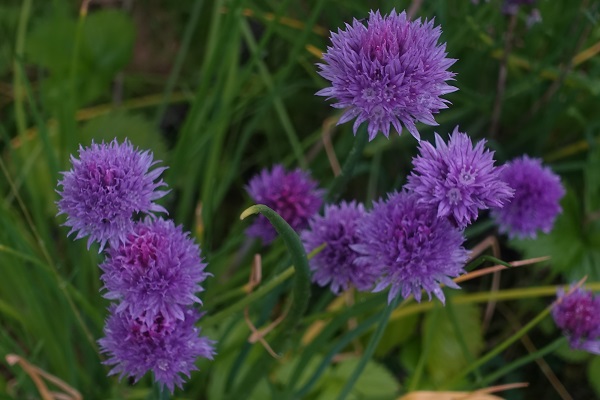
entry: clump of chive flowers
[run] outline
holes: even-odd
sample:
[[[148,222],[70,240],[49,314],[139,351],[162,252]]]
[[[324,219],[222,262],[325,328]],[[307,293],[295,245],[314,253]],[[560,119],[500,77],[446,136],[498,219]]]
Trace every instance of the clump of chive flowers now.
[[[170,318],[183,320],[188,306],[201,302],[196,293],[202,291],[200,284],[209,274],[205,272],[206,264],[202,262],[200,249],[180,226],[175,226],[172,220],[154,219],[147,218],[145,221],[137,223],[119,246],[108,248],[106,260],[99,266],[103,271],[102,278],[106,292],[104,297],[121,302],[115,312],[128,311],[132,316],[140,318],[147,324],[159,315]]]
[[[264,169],[249,181],[246,190],[254,202],[265,205],[277,212],[294,230],[299,231],[307,227],[309,219],[319,211],[323,201],[323,190],[319,189],[317,182],[310,178],[308,173],[299,169],[287,172],[282,165],[276,165],[270,170]],[[260,214],[246,232],[249,236],[261,238],[264,244],[270,243],[276,236],[276,231],[264,216]]]
[[[557,303],[552,310],[552,314],[556,324],[564,333],[568,340],[571,348],[581,350],[600,355],[600,297],[594,296],[592,292],[584,290],[580,288],[572,289],[567,292],[562,288],[558,290],[558,298]]]
[[[190,308],[185,311],[182,319],[175,319],[166,317],[159,313],[153,319],[148,320],[142,316],[134,317],[129,312],[117,312],[115,305],[110,308],[110,314],[104,329],[105,337],[98,341],[103,353],[108,354],[108,359],[103,363],[114,366],[108,375],[120,374],[121,379],[125,376],[132,376],[136,382],[145,375],[147,371],[152,371],[155,379],[162,387],[166,386],[172,393],[176,386],[181,388],[184,381],[182,375],[190,378],[190,372],[196,370],[195,362],[198,357],[212,360],[215,354],[214,347],[214,342],[205,337],[199,336],[200,329],[195,326],[201,315],[196,311]]]
[[[514,196],[511,201],[506,204],[501,208],[493,208],[492,215],[498,223],[501,232],[506,233],[511,237],[528,238],[536,238],[538,229],[547,234],[552,230],[556,217],[562,210],[560,203],[561,198],[565,195],[565,190],[558,176],[547,167],[543,166],[541,159],[531,158],[525,155],[505,164],[500,175],[501,179],[514,189]]]
[[[513,195],[513,191],[501,177],[501,168],[494,166],[494,152],[485,149],[485,140],[481,140],[474,146],[467,134],[458,131],[457,126],[451,135],[447,144],[436,132],[435,139],[436,146],[424,141],[419,144],[420,155],[413,159],[414,168],[405,187],[416,195],[419,203],[426,204],[437,209],[437,216],[441,218],[449,217],[461,230],[478,218],[479,209],[501,208],[508,202]]]
[[[353,201],[349,203],[342,202],[338,205],[329,205],[325,207],[323,216],[319,215],[314,216],[310,221],[308,229],[302,232],[301,237],[307,252],[312,251],[325,243],[325,247],[308,262],[313,273],[312,280],[321,286],[329,285],[332,292],[336,294],[353,286],[362,291],[368,290],[372,287],[377,275],[368,269],[361,268],[353,263],[359,254],[351,247],[359,242],[358,226],[362,218],[367,214],[362,204]]]
[[[378,274],[379,278],[373,291],[378,292],[389,287],[388,304],[400,293],[404,299],[412,294],[417,301],[421,301],[421,290],[425,291],[431,300],[432,293],[444,304],[445,298],[440,283],[452,288],[460,288],[450,279],[464,273],[464,266],[468,257],[468,251],[463,247],[464,237],[462,232],[455,227],[446,219],[437,218],[435,209],[426,204],[420,203],[415,195],[405,191],[389,194],[387,200],[375,202],[373,210],[358,223],[359,243],[351,246],[359,255],[354,262],[357,267]]]
[[[100,243],[100,252],[108,241],[112,247],[123,241],[133,226],[133,216],[138,213],[167,212],[164,208],[154,202],[165,195],[167,191],[157,189],[166,185],[162,180],[158,180],[165,167],[151,168],[158,163],[149,151],[140,151],[126,140],[120,145],[115,138],[111,143],[92,143],[90,147],[79,147],[79,160],[72,156],[72,170],[63,173],[63,177],[58,184],[63,190],[58,194],[62,197],[57,203],[59,214],[67,214],[65,225],[72,228],[69,234],[76,233],[75,240],[88,236],[87,248],[94,242]]]
[[[440,26],[434,27],[432,20],[423,22],[408,20],[405,12],[398,13],[393,9],[390,14],[382,16],[379,11],[371,11],[366,26],[355,18],[352,25],[346,24],[346,29],[331,35],[332,46],[328,47],[319,66],[319,74],[331,82],[331,86],[321,90],[315,94],[338,100],[332,107],[346,109],[339,121],[340,124],[355,119],[353,128],[355,135],[361,123],[368,121],[369,140],[373,140],[379,131],[388,137],[392,125],[400,135],[403,126],[417,139],[421,138],[415,124],[420,122],[430,125],[437,125],[433,115],[446,107],[448,102],[440,97],[458,89],[446,83],[456,75],[447,69],[457,60],[446,57],[445,44],[437,44],[441,34]]]

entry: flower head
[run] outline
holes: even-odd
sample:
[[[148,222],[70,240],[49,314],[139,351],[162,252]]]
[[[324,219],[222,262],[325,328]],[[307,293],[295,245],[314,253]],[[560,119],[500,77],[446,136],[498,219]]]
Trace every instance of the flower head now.
[[[571,347],[575,349],[583,350],[600,355],[600,297],[594,296],[592,292],[578,288],[566,293],[563,289],[558,289],[558,299],[557,303],[553,309],[552,314],[556,324],[564,333],[568,339]]]
[[[311,251],[325,243],[325,247],[310,260],[310,267],[313,272],[313,281],[322,286],[331,285],[331,291],[336,294],[353,286],[360,290],[369,290],[373,285],[378,275],[368,269],[364,269],[355,265],[354,261],[359,254],[350,247],[359,242],[358,229],[359,222],[366,214],[363,205],[353,202],[349,203],[343,202],[338,205],[330,205],[325,207],[323,216],[317,215],[311,219],[309,229],[302,232],[301,238],[307,251]]]
[[[355,261],[356,266],[371,271],[376,271],[380,277],[374,291],[380,291],[389,286],[390,290],[388,297],[388,303],[399,293],[405,298],[411,294],[420,302],[422,289],[428,293],[430,300],[432,292],[440,301],[445,302],[444,294],[440,287],[440,283],[453,288],[459,287],[450,279],[461,274],[468,257],[468,252],[462,245],[465,240],[462,233],[447,220],[437,218],[435,209],[418,202],[416,196],[405,192],[389,194],[387,201],[376,202],[372,211],[359,222],[358,230],[359,244],[351,246],[359,255]]]
[[[403,125],[416,139],[420,138],[415,123],[422,122],[428,125],[437,125],[432,115],[447,107],[448,101],[439,97],[458,89],[445,83],[456,75],[447,69],[457,60],[446,58],[445,44],[438,44],[442,29],[433,26],[433,21],[408,21],[405,11],[399,14],[394,10],[389,14],[382,17],[379,11],[371,12],[366,26],[355,18],[352,25],[346,24],[346,30],[339,30],[331,35],[332,45],[323,56],[324,63],[318,64],[322,76],[331,82],[332,86],[321,90],[316,94],[337,100],[333,107],[346,109],[339,122],[344,123],[356,118],[353,129],[355,134],[362,122],[368,121],[368,132],[370,141],[381,131],[387,138],[392,125],[400,135]]]
[[[215,353],[214,342],[205,337],[199,337],[200,329],[195,326],[200,317],[199,313],[192,309],[187,309],[182,320],[177,320],[166,318],[159,314],[152,321],[147,322],[142,318],[135,318],[127,312],[118,313],[113,305],[110,310],[111,314],[106,322],[104,330],[105,337],[98,341],[100,345],[102,352],[108,354],[108,359],[103,363],[114,366],[108,375],[119,374],[121,378],[125,376],[132,376],[136,382],[147,372],[152,371],[155,380],[173,392],[176,385],[181,388],[184,381],[181,374],[189,378],[191,371],[198,370],[194,363],[199,356],[212,360]]]
[[[553,227],[556,216],[561,212],[560,199],[565,195],[565,190],[561,183],[560,178],[547,167],[542,166],[541,160],[525,156],[513,160],[505,165],[501,172],[500,178],[514,189],[514,198],[502,208],[494,208],[491,213],[500,226],[500,231],[507,233],[512,237],[528,237],[535,238],[538,230],[549,233]]]
[[[154,201],[164,196],[168,192],[156,189],[167,185],[161,180],[155,182],[166,168],[162,167],[149,171],[158,161],[153,161],[153,155],[148,151],[142,152],[134,148],[129,141],[119,144],[116,139],[109,144],[93,144],[88,148],[79,147],[79,159],[71,157],[73,168],[67,172],[63,172],[63,179],[57,184],[63,187],[63,192],[58,192],[62,198],[57,202],[59,213],[68,215],[65,225],[71,227],[69,234],[77,232],[75,240],[88,236],[88,249],[92,242],[100,242],[100,252],[108,241],[112,247],[125,240],[126,233],[132,230],[134,213],[167,212],[162,206],[157,205]]]
[[[477,218],[479,210],[494,207],[501,207],[513,196],[513,191],[500,177],[500,168],[494,166],[493,152],[484,149],[485,140],[480,141],[473,147],[471,140],[465,133],[459,132],[457,127],[450,137],[448,144],[436,133],[436,148],[427,142],[421,142],[419,148],[421,155],[413,159],[414,170],[408,178],[407,189],[415,193],[420,202],[437,208],[438,217],[450,217],[461,230]]]
[[[116,312],[127,310],[132,316],[141,318],[147,323],[152,322],[159,314],[165,318],[184,319],[186,307],[200,301],[195,294],[202,290],[200,284],[209,274],[204,271],[206,264],[202,262],[199,248],[187,234],[183,232],[181,226],[175,226],[172,221],[160,219],[153,220],[148,219],[135,225],[124,241],[117,247],[112,247],[108,250],[106,259],[100,266],[104,273],[101,278],[107,291],[104,296],[109,299],[121,300]]]
[[[317,182],[311,179],[307,173],[299,169],[288,172],[280,165],[274,165],[271,171],[264,169],[250,180],[246,188],[249,195],[256,203],[266,205],[278,213],[294,230],[298,231],[306,227],[310,218],[317,213],[322,203],[323,191],[317,188]],[[249,236],[261,238],[265,244],[270,243],[276,236],[276,231],[264,216],[260,215],[246,231]]]

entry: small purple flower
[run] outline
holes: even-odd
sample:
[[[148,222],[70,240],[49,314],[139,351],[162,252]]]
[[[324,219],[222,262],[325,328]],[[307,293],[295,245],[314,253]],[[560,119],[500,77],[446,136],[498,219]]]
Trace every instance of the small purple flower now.
[[[437,208],[438,218],[450,217],[460,229],[464,228],[473,221],[477,219],[479,210],[494,207],[502,207],[513,195],[513,191],[500,177],[501,169],[494,166],[493,152],[484,148],[485,140],[480,141],[473,147],[471,140],[467,134],[459,132],[457,126],[450,137],[448,144],[436,133],[436,147],[427,142],[421,142],[419,148],[421,155],[413,159],[414,170],[408,178],[407,189],[415,193],[420,202]]]
[[[586,291],[580,288],[575,289],[566,294],[562,288],[558,290],[558,300],[552,311],[552,314],[556,324],[564,333],[569,341],[571,348],[588,351],[588,352],[600,355],[600,297],[596,296],[590,291]]]
[[[116,311],[120,313],[126,310],[135,317],[143,316],[144,323],[152,322],[158,315],[174,319],[184,319],[186,307],[202,301],[195,294],[202,290],[200,284],[209,274],[204,271],[206,264],[202,262],[199,248],[187,234],[182,231],[181,226],[175,226],[172,221],[160,219],[152,220],[148,218],[143,222],[137,223],[126,237],[125,242],[116,247],[109,248],[106,260],[99,266],[103,271],[102,278],[106,292],[104,298],[121,301]]]
[[[268,206],[279,214],[294,230],[299,231],[308,226],[309,219],[318,212],[322,204],[323,190],[318,189],[318,183],[311,179],[308,174],[300,169],[288,172],[280,165],[274,165],[271,171],[264,169],[250,180],[245,189],[254,202]],[[270,243],[276,236],[276,231],[265,217],[260,214],[246,231],[249,236],[261,238],[264,244]]]
[[[360,241],[357,232],[359,222],[366,214],[363,205],[353,202],[349,203],[342,202],[338,205],[329,205],[325,207],[324,216],[316,215],[311,219],[309,230],[303,231],[301,235],[305,248],[309,252],[325,243],[326,247],[313,257],[310,261],[310,269],[314,271],[312,280],[322,287],[330,284],[331,291],[336,294],[353,286],[362,291],[369,290],[373,285],[378,275],[367,269],[360,268],[353,263],[358,254],[350,247]]]
[[[118,313],[113,305],[109,310],[111,314],[106,322],[104,330],[105,337],[97,341],[100,345],[102,352],[108,354],[108,359],[103,363],[114,366],[108,375],[119,374],[121,379],[125,376],[132,376],[136,382],[147,372],[152,371],[155,380],[173,393],[175,386],[181,388],[184,381],[181,374],[189,378],[191,372],[198,369],[195,365],[196,358],[201,357],[212,360],[215,354],[214,341],[199,336],[200,329],[195,327],[201,315],[193,309],[185,310],[184,319],[178,320],[166,318],[159,314],[151,322],[146,322],[144,318],[133,318],[128,312]]]
[[[505,0],[502,7],[502,12],[507,15],[513,15],[518,13],[520,6],[528,6],[533,5],[538,1],[536,0]]]
[[[552,230],[556,217],[562,210],[560,206],[560,199],[565,195],[565,190],[561,183],[560,178],[547,167],[543,166],[541,160],[523,156],[505,164],[501,172],[500,178],[515,190],[514,198],[502,208],[492,210],[492,215],[499,224],[501,232],[508,233],[510,237],[517,237],[524,238],[528,237],[535,238],[538,230],[548,233]]]
[[[133,214],[138,213],[166,212],[165,208],[153,202],[163,196],[168,192],[156,189],[167,185],[161,180],[155,182],[166,168],[162,167],[149,171],[158,161],[153,161],[153,155],[148,151],[142,152],[134,148],[129,141],[119,144],[116,139],[109,144],[93,144],[88,148],[79,147],[80,160],[71,156],[73,167],[69,172],[63,172],[63,179],[57,183],[64,188],[60,193],[61,199],[57,202],[59,214],[67,214],[67,220],[64,225],[71,227],[69,235],[77,231],[76,240],[88,236],[87,248],[95,241],[100,243],[100,252],[108,241],[112,247],[118,245],[119,241],[124,241],[126,235],[133,227]]]
[[[344,123],[356,118],[353,128],[355,135],[361,123],[368,121],[369,140],[373,140],[379,131],[388,137],[392,125],[400,135],[403,126],[419,141],[420,135],[414,123],[420,122],[430,125],[437,125],[433,115],[446,108],[448,101],[439,97],[458,89],[447,84],[456,75],[447,69],[457,60],[446,58],[445,44],[438,44],[442,29],[433,26],[433,21],[408,21],[405,11],[399,14],[394,10],[389,14],[382,17],[379,11],[371,12],[366,26],[355,18],[352,25],[346,24],[346,29],[331,34],[332,45],[323,56],[324,63],[318,64],[322,76],[331,82],[332,86],[321,90],[315,94],[338,100],[332,107],[346,109],[338,124]]]
[[[359,243],[351,247],[361,255],[355,259],[355,266],[380,274],[379,281],[373,291],[377,292],[391,286],[387,302],[391,302],[399,293],[405,298],[412,293],[417,301],[421,301],[421,290],[427,292],[430,299],[432,293],[444,304],[445,298],[440,283],[452,288],[460,288],[450,279],[461,274],[468,257],[468,252],[462,245],[465,240],[463,234],[446,219],[437,218],[435,209],[418,202],[415,196],[407,192],[389,194],[387,201],[374,202],[374,209],[358,223]]]

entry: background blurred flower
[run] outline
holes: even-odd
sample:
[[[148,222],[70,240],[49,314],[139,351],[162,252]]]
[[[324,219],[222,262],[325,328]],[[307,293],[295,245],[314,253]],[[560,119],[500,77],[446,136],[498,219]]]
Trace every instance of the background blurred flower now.
[[[298,231],[308,226],[309,219],[318,212],[322,204],[323,190],[319,189],[316,181],[312,180],[307,172],[297,169],[288,173],[281,165],[274,165],[271,171],[264,169],[250,180],[245,189],[255,203],[266,205],[278,213],[294,230]],[[264,244],[270,243],[276,236],[276,231],[265,217],[260,214],[246,231],[249,236],[261,238]]]
[[[118,313],[113,305],[110,310],[110,314],[104,329],[105,337],[97,341],[100,345],[102,352],[108,354],[108,359],[103,363],[114,366],[108,375],[132,376],[136,382],[147,372],[152,371],[155,380],[173,392],[176,385],[181,388],[184,381],[181,375],[190,378],[190,372],[196,370],[195,362],[198,357],[212,359],[215,354],[214,342],[205,337],[199,337],[200,329],[195,327],[201,315],[196,311],[189,308],[185,313],[183,319],[177,320],[166,318],[159,314],[151,322],[145,322],[143,318],[134,318],[127,312]]]
[[[484,148],[485,140],[481,140],[473,147],[471,140],[466,134],[458,131],[457,126],[451,135],[447,145],[437,133],[435,137],[436,147],[427,142],[421,142],[419,147],[420,155],[413,159],[414,170],[408,178],[406,188],[415,193],[420,202],[437,208],[437,217],[450,217],[459,228],[463,228],[478,218],[478,210],[493,207],[501,207],[513,196],[513,191],[500,177],[500,168],[494,166],[493,152]]]
[[[374,208],[358,225],[359,244],[351,246],[361,255],[354,261],[358,267],[376,271],[380,277],[374,291],[380,291],[390,286],[388,303],[399,293],[405,298],[412,294],[417,301],[421,301],[421,290],[427,292],[430,299],[432,292],[442,303],[446,300],[440,284],[453,288],[459,288],[450,278],[463,274],[468,252],[462,245],[465,240],[461,231],[457,229],[446,219],[437,219],[435,209],[418,202],[415,196],[406,192],[389,194],[387,201],[374,202]]]
[[[125,242],[108,250],[107,259],[99,266],[104,272],[101,278],[107,291],[104,296],[109,299],[121,301],[116,311],[120,312],[127,310],[134,317],[139,317],[146,323],[152,322],[159,314],[165,318],[184,319],[186,306],[201,302],[196,293],[202,290],[200,284],[209,274],[204,271],[206,264],[202,262],[199,248],[190,237],[171,221],[146,219],[146,221],[137,223],[127,236]]]
[[[310,267],[313,272],[313,281],[322,286],[330,285],[331,291],[336,294],[353,286],[362,291],[370,289],[373,285],[377,276],[370,270],[353,265],[358,253],[350,247],[359,241],[357,229],[361,219],[366,213],[362,204],[353,201],[349,203],[342,202],[338,205],[329,205],[325,207],[324,216],[316,215],[311,219],[308,230],[303,231],[301,237],[307,252],[311,251],[325,243],[325,247],[309,261]]]
[[[322,76],[331,82],[332,86],[318,91],[317,95],[337,99],[333,107],[346,109],[339,121],[340,124],[356,118],[353,129],[355,134],[360,124],[368,120],[369,140],[373,140],[379,131],[388,137],[392,125],[400,135],[403,125],[415,138],[420,139],[415,123],[420,122],[430,125],[437,125],[432,115],[447,107],[448,101],[439,97],[458,89],[445,83],[455,76],[447,69],[457,60],[446,58],[445,44],[437,45],[442,29],[433,26],[433,21],[408,21],[405,12],[399,14],[393,9],[390,14],[382,17],[379,11],[371,11],[366,27],[355,19],[351,25],[346,24],[346,30],[339,30],[331,35],[332,45],[323,56],[324,63],[318,64]]]
[[[571,347],[575,349],[583,350],[600,355],[600,297],[594,296],[592,292],[578,288],[567,294],[563,289],[559,289],[558,294],[558,301],[552,311],[552,314],[556,324],[564,333],[568,339]]]
[[[67,172],[63,172],[63,179],[57,183],[64,188],[62,192],[58,192],[61,198],[57,203],[60,214],[67,214],[67,220],[64,225],[71,227],[69,234],[77,232],[75,240],[88,236],[88,249],[93,241],[100,242],[100,252],[108,241],[112,247],[125,240],[125,236],[133,227],[133,214],[138,213],[167,212],[162,206],[153,202],[168,193],[157,189],[166,185],[162,180],[155,182],[166,168],[162,167],[149,171],[158,161],[153,161],[153,155],[148,151],[142,152],[134,148],[129,141],[119,144],[116,139],[109,144],[100,144],[92,143],[89,148],[80,147],[79,152],[80,160],[71,157],[73,168]]]
[[[500,231],[512,237],[528,238],[536,238],[538,229],[548,234],[552,229],[556,216],[563,210],[560,206],[560,200],[565,194],[565,190],[561,183],[560,178],[547,167],[543,166],[541,160],[523,156],[508,163],[503,167],[500,175],[501,179],[514,189],[514,197],[501,208],[494,208],[491,213],[499,225]]]

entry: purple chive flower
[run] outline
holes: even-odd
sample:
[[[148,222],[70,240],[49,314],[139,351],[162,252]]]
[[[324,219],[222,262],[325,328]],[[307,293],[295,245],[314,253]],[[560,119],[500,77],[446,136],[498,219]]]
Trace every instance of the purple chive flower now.
[[[492,210],[492,215],[500,226],[500,232],[508,233],[510,237],[517,237],[524,238],[528,237],[535,238],[538,230],[548,233],[552,230],[556,216],[561,212],[560,200],[565,194],[565,190],[561,183],[560,178],[547,167],[543,166],[541,160],[525,156],[513,160],[505,165],[501,171],[500,178],[514,189],[514,198],[502,208],[496,208]]]
[[[377,276],[368,269],[364,269],[354,265],[354,261],[359,254],[350,247],[359,242],[358,229],[359,220],[366,215],[363,205],[353,201],[349,203],[343,202],[338,205],[330,205],[325,207],[324,216],[317,215],[311,219],[309,229],[302,232],[301,237],[307,251],[311,251],[325,243],[326,245],[310,262],[310,268],[314,272],[312,280],[322,287],[330,284],[331,291],[336,294],[353,286],[362,291],[369,290],[373,285]]]
[[[461,274],[468,257],[468,252],[462,245],[465,240],[463,234],[446,219],[437,218],[435,209],[418,202],[416,196],[407,192],[389,194],[387,201],[375,202],[373,210],[358,223],[359,244],[351,246],[359,255],[355,261],[356,266],[368,271],[373,271],[379,274],[379,281],[373,291],[378,292],[390,287],[388,302],[392,301],[399,293],[405,298],[412,293],[417,301],[421,301],[421,289],[428,293],[430,300],[432,292],[443,304],[445,299],[440,283],[452,288],[460,288],[450,279]]]
[[[215,353],[213,341],[199,335],[201,329],[194,327],[201,315],[193,309],[187,309],[182,320],[165,318],[160,314],[148,323],[142,318],[132,317],[128,312],[118,313],[113,305],[110,310],[111,314],[106,322],[104,330],[105,337],[97,341],[100,345],[102,352],[108,354],[108,359],[103,363],[114,366],[108,375],[119,374],[121,378],[125,376],[132,376],[136,382],[147,372],[152,371],[155,381],[166,387],[173,393],[175,386],[181,388],[184,381],[181,375],[190,378],[190,372],[196,370],[195,362],[198,356],[212,360]]]
[[[518,13],[520,6],[528,6],[533,5],[538,1],[536,0],[505,0],[502,7],[502,12],[507,15],[513,15]]]
[[[400,135],[403,125],[417,140],[421,137],[414,123],[420,122],[430,125],[437,125],[432,115],[446,108],[448,101],[439,97],[458,89],[445,83],[456,75],[447,70],[457,60],[446,58],[445,44],[438,44],[442,29],[433,26],[433,21],[408,21],[405,11],[399,14],[393,9],[390,14],[382,17],[379,11],[371,12],[366,26],[355,18],[352,25],[346,24],[346,30],[339,30],[331,35],[332,45],[323,56],[324,63],[319,64],[319,74],[331,82],[332,86],[321,90],[315,94],[338,100],[332,107],[346,109],[338,123],[344,123],[356,118],[353,128],[355,135],[361,123],[368,121],[369,140],[373,140],[379,131],[388,137],[392,125]]]
[[[447,145],[440,136],[436,134],[436,147],[427,142],[421,142],[419,147],[420,155],[413,159],[414,170],[408,178],[407,189],[415,193],[420,202],[437,208],[438,217],[450,217],[460,229],[464,228],[478,217],[478,210],[494,207],[501,208],[513,195],[513,191],[500,177],[501,169],[494,166],[493,152],[484,148],[485,140],[480,141],[473,147],[471,140],[466,134],[458,131],[456,126]]]
[[[62,198],[57,202],[59,214],[67,214],[67,220],[64,225],[71,227],[69,234],[77,232],[75,239],[90,236],[87,243],[88,249],[93,242],[99,242],[101,251],[108,241],[112,247],[118,245],[119,241],[124,241],[126,235],[133,227],[133,214],[138,213],[167,212],[163,207],[153,202],[169,192],[156,189],[167,185],[162,180],[156,181],[166,168],[162,167],[149,171],[158,161],[153,161],[153,155],[148,151],[139,151],[127,140],[120,145],[115,138],[110,144],[93,144],[88,148],[79,147],[79,158],[71,157],[73,168],[67,172],[63,172],[63,179],[57,183],[63,187],[63,192],[58,192]]]
[[[583,350],[600,355],[600,297],[596,296],[590,291],[586,291],[580,288],[575,289],[566,294],[562,288],[558,290],[558,298],[557,303],[552,310],[552,314],[556,324],[564,333],[569,341],[571,348],[576,349]]]
[[[279,214],[294,230],[298,231],[306,227],[310,218],[317,213],[322,204],[323,191],[317,188],[317,182],[311,179],[308,174],[300,169],[288,172],[280,165],[274,165],[271,171],[264,169],[249,181],[246,190],[254,202],[268,206]],[[253,224],[245,231],[249,236],[261,238],[264,244],[270,243],[276,236],[276,231],[265,217],[261,215],[255,219]]]
[[[113,300],[121,300],[116,310],[119,314],[126,310],[135,317],[143,316],[144,323],[152,322],[158,315],[173,319],[184,320],[186,307],[201,302],[195,293],[203,290],[200,285],[209,274],[204,271],[206,264],[202,262],[199,248],[187,234],[182,231],[181,226],[175,226],[173,222],[160,219],[153,220],[149,219],[136,224],[123,243],[116,247],[109,248],[106,259],[100,266],[103,271],[102,278],[106,292],[103,297]]]

